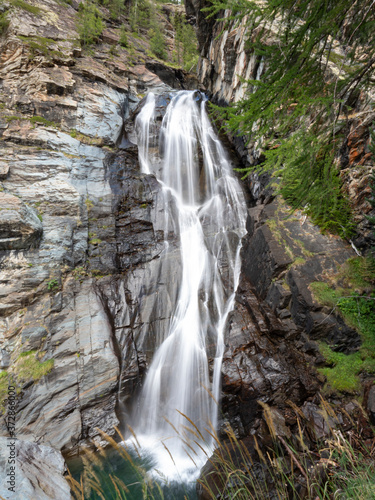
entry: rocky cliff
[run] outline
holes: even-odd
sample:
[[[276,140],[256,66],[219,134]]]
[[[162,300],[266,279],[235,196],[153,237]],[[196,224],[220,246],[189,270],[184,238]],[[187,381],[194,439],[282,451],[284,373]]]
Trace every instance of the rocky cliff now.
[[[105,7],[100,10],[106,26],[96,45],[81,48],[78,31],[78,3],[47,1],[36,4],[2,3],[1,9],[8,21],[1,36],[0,99],[1,160],[0,223],[1,298],[0,325],[1,363],[0,387],[2,435],[7,436],[7,388],[11,382],[16,386],[18,399],[16,433],[18,438],[47,445],[66,454],[76,453],[81,446],[102,441],[98,429],[112,435],[119,422],[118,402],[134,392],[152,350],[151,334],[146,349],[141,339],[168,318],[168,293],[173,294],[173,263],[165,263],[165,277],[156,275],[151,289],[144,289],[144,277],[155,274],[154,261],[160,253],[161,228],[157,218],[159,186],[153,177],[140,174],[136,147],[126,139],[124,123],[146,92],[196,87],[196,80],[181,70],[168,66],[148,55],[149,43],[145,33],[132,34],[125,15],[114,21]],[[127,49],[119,45],[120,25],[124,23],[129,35]],[[166,10],[159,16],[166,29],[171,29]],[[169,284],[160,286],[155,294],[158,279]]]
[[[132,37],[133,50],[119,45],[120,26],[104,7],[100,7],[107,25],[94,48],[80,48],[77,24],[78,3],[67,4],[51,0],[42,0],[31,9],[17,6],[15,2],[2,3],[1,10],[9,12],[9,25],[1,35],[0,98],[1,161],[0,222],[1,299],[0,324],[1,363],[0,392],[3,436],[7,436],[7,385],[13,380],[18,392],[17,436],[27,442],[18,453],[52,454],[51,447],[69,456],[88,446],[104,444],[98,429],[111,435],[121,419],[126,420],[125,408],[138,388],[152,354],[157,330],[168,322],[178,287],[178,250],[161,267],[158,261],[165,228],[160,226],[160,187],[153,176],[140,173],[136,147],[132,142],[130,117],[146,92],[197,87],[195,78],[148,55],[148,44],[140,37]],[[221,432],[229,422],[240,438],[256,433],[262,438],[265,434],[259,401],[269,404],[292,429],[296,422],[290,412],[291,404],[301,407],[314,426],[318,420],[319,390],[325,379],[314,369],[326,363],[315,340],[325,338],[345,352],[353,352],[362,344],[358,332],[316,299],[310,285],[337,273],[343,263],[355,254],[351,246],[335,237],[325,236],[299,212],[288,218],[288,208],[271,193],[268,177],[257,176],[245,186],[249,200],[248,234],[243,243],[243,269],[235,307],[226,328],[226,347],[222,368],[223,387]],[[238,76],[255,77],[262,72],[259,63],[244,50],[244,30],[241,26],[215,40],[221,26],[204,18],[199,1],[186,1],[187,14],[197,22],[201,54],[198,76],[217,101],[239,99],[244,91]],[[363,178],[368,166],[366,120],[360,114],[353,119],[347,144],[349,189],[353,200],[358,197],[358,215],[364,210]],[[257,160],[257,152],[236,141],[238,161],[252,163]],[[55,456],[54,473],[61,474],[63,467]],[[40,444],[42,451],[30,448],[30,440]],[[166,104],[159,102],[159,119]],[[371,383],[373,375],[366,373],[363,377]],[[170,245],[176,243],[170,230]]]
[[[373,235],[366,214],[371,214],[369,177],[373,169],[373,162],[369,153],[369,128],[374,119],[372,105],[375,96],[371,92],[359,94],[346,126],[347,133],[341,150],[340,167],[357,225],[356,248],[337,237],[323,234],[299,211],[292,213],[284,201],[274,194],[275,180],[267,173],[250,175],[245,182],[250,193],[248,223],[242,251],[242,279],[237,296],[237,302],[227,334],[227,348],[223,364],[223,413],[236,430],[237,436],[254,435],[262,442],[266,442],[268,430],[264,428],[265,420],[260,418],[261,412],[260,402],[269,404],[276,423],[283,423],[280,436],[288,436],[296,421],[291,410],[295,402],[302,409],[304,425],[311,426],[319,436],[327,435],[319,421],[320,390],[326,381],[322,375],[316,376],[316,368],[322,373],[327,373],[322,367],[332,362],[323,356],[320,346],[322,341],[331,345],[335,351],[349,353],[361,352],[362,339],[358,329],[332,306],[328,306],[315,291],[319,286],[346,287],[351,294],[370,294],[374,287],[370,280],[366,283],[351,282],[349,268],[356,258],[359,249],[366,251],[373,243]],[[186,12],[197,26],[200,54],[198,77],[208,90],[213,101],[224,106],[240,100],[246,91],[245,79],[261,79],[264,68],[262,60],[246,47],[248,34],[245,17],[239,22],[226,24],[214,17],[208,18],[201,9],[209,5],[203,0],[186,0]],[[229,136],[231,143],[245,166],[258,165],[262,153],[251,140],[246,144],[245,138]],[[356,386],[357,395],[363,394],[369,417],[373,420],[374,371],[374,367],[360,372],[362,387]],[[325,385],[324,397],[334,396],[336,410],[340,411],[340,405],[356,415],[358,405],[348,406],[343,393],[329,392]],[[207,463],[202,478],[208,481],[210,487],[224,488],[215,467]],[[244,445],[251,454],[255,442],[246,440]],[[199,498],[206,498],[205,488],[198,486]],[[219,16],[226,19],[229,13],[222,11]],[[255,463],[260,459],[256,453],[252,457]],[[373,436],[368,429],[363,435]]]

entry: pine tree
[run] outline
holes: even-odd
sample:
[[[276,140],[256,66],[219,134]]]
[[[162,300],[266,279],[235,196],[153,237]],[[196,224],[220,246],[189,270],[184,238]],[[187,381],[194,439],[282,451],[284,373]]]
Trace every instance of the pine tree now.
[[[159,25],[156,24],[155,28],[150,31],[151,38],[150,41],[150,46],[151,50],[155,55],[161,59],[166,60],[167,58],[166,45],[165,38]]]
[[[339,130],[343,128],[342,116],[349,114],[350,106],[356,99],[360,90],[367,90],[373,83],[372,79],[375,60],[375,3],[371,0],[269,0],[263,2],[243,0],[210,0],[212,4],[207,13],[221,17],[224,9],[230,9],[231,13],[222,23],[240,23],[247,15],[248,37],[246,49],[257,57],[258,65],[265,66],[260,80],[248,80],[248,91],[243,100],[223,111],[217,110],[233,133],[248,137],[252,141],[261,142],[265,158],[262,167],[275,169],[282,180],[280,190],[293,207],[305,207],[323,228],[348,236],[351,230],[350,215],[347,202],[341,192],[336,159],[343,140]],[[335,73],[330,69],[335,65]]]
[[[79,5],[79,9],[78,20],[77,28],[80,36],[81,44],[85,46],[89,45],[97,41],[99,37],[103,31],[104,27],[101,14],[98,8],[91,2],[86,0]]]

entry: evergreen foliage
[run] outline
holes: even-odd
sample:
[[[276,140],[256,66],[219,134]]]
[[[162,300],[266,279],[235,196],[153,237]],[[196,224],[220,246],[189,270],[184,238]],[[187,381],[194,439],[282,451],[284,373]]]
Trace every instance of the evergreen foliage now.
[[[7,15],[7,11],[6,11],[0,14],[0,35],[1,35],[6,32],[7,29],[9,25],[9,21]]]
[[[160,25],[157,22],[154,29],[150,30],[151,39],[150,40],[150,48],[153,53],[159,58],[165,60],[167,59],[167,55],[165,38],[162,32]]]
[[[110,16],[112,20],[117,20],[123,12],[124,12],[125,8],[124,0],[99,0],[99,3],[104,6],[107,7],[110,13]]]
[[[79,8],[78,20],[77,27],[80,38],[81,43],[83,46],[87,46],[96,42],[104,29],[104,25],[101,14],[99,10],[94,3],[88,0],[83,1],[85,2],[80,3]]]
[[[304,207],[324,229],[337,232],[345,237],[350,235],[352,228],[347,202],[342,194],[335,158],[342,144],[339,132],[345,124],[345,120],[360,91],[368,89],[373,83],[371,79],[375,62],[375,8],[371,0],[299,0],[268,0],[264,2],[241,0],[210,0],[212,6],[205,10],[210,15],[223,16],[223,9],[230,9],[230,14],[221,20],[225,23],[247,22],[249,35],[246,50],[256,56],[259,69],[263,68],[260,80],[248,80],[248,91],[243,100],[223,111],[216,108],[219,115],[225,120],[230,131],[259,143],[266,152],[262,168],[276,169],[281,179],[281,191],[293,208]]]
[[[124,24],[122,24],[120,29],[120,33],[119,44],[123,47],[129,47],[129,43],[128,39],[127,32],[126,28]]]
[[[152,4],[147,0],[133,0],[130,9],[129,16],[129,20],[132,31],[139,34],[141,29],[145,29],[147,30],[150,26],[150,21],[154,16],[152,15],[154,9]]]
[[[185,16],[177,14],[173,19],[173,23],[175,30],[175,43],[177,63],[183,66],[184,69],[188,71],[197,64],[199,55],[198,55],[196,34],[194,28],[186,22]]]

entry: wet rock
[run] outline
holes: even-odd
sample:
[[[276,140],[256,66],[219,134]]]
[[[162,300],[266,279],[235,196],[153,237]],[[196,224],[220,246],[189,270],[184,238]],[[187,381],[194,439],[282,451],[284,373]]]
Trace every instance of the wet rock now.
[[[345,324],[341,317],[329,311],[325,311],[321,305],[316,302],[310,289],[310,283],[324,281],[327,274],[336,274],[340,266],[354,253],[350,247],[341,240],[322,235],[317,227],[302,218],[301,214],[292,218],[287,216],[287,208],[278,198],[265,205],[261,204],[250,209],[247,224],[249,235],[245,238],[242,250],[244,274],[261,298],[265,300],[272,310],[283,321],[292,319],[297,328],[306,332],[314,339],[324,339],[339,352],[353,352],[360,346],[361,340],[357,331]]]
[[[329,415],[312,402],[306,402],[301,409],[305,416],[309,424],[311,434],[313,439],[319,440],[331,434],[332,429],[334,429],[340,422],[341,418],[339,414],[338,419],[334,418],[330,415]]]
[[[291,433],[290,429],[286,424],[285,418],[281,412],[276,408],[269,407],[268,410],[269,414],[272,424],[273,430],[276,436],[280,436],[288,439],[291,437]]]
[[[297,330],[292,321],[283,323],[263,304],[254,295],[246,281],[242,279],[239,289],[237,302],[230,316],[229,324],[225,332],[225,348],[222,367],[222,400],[223,418],[222,425],[225,429],[226,422],[230,422],[238,436],[242,437],[250,431],[256,418],[260,416],[262,411],[259,400],[275,408],[285,408],[288,399],[300,404],[310,395],[314,395],[319,388],[319,382],[311,369],[307,367],[305,357],[294,345],[294,340]],[[280,423],[283,418],[280,413]]]
[[[54,499],[65,500],[71,500],[70,487],[63,475],[66,469],[65,463],[61,453],[50,447],[18,439],[14,440],[6,437],[0,437],[0,494],[2,498],[12,500],[50,500]],[[15,461],[14,465],[15,477],[15,482],[14,493],[9,490],[9,476],[6,475],[11,472],[9,463],[10,443],[15,443]]]
[[[36,245],[41,236],[43,231],[43,227],[35,212],[17,197],[4,192],[0,192],[0,250],[5,250],[26,249]]]
[[[277,276],[289,266],[293,261],[291,257],[287,254],[285,250],[272,233],[268,226],[262,225],[244,245],[242,253],[244,273],[251,283],[255,283],[258,292],[262,298],[265,298],[274,276]]]
[[[2,370],[8,368],[10,364],[10,353],[5,350],[6,349],[1,349],[0,354],[0,367]]]
[[[165,83],[172,88],[180,90],[185,88],[184,83],[184,79],[183,70],[171,68],[165,66],[155,61],[150,62],[146,63],[146,69],[150,70],[151,72],[155,74]]]
[[[375,385],[372,385],[372,386],[369,391],[368,395],[367,404],[367,410],[372,424],[375,425]]]

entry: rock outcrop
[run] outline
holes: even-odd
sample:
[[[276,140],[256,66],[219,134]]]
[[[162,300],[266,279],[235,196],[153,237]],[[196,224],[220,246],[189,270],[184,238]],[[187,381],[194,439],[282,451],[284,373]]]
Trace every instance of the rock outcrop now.
[[[228,423],[254,461],[252,470],[257,480],[264,481],[263,465],[254,451],[253,434],[257,439],[257,446],[272,446],[262,413],[262,404],[266,403],[273,413],[274,422],[280,421],[289,437],[295,431],[297,412],[312,426],[311,436],[320,438],[324,435],[327,425],[321,415],[319,393],[325,379],[315,370],[326,363],[320,351],[318,341],[324,340],[339,352],[352,353],[357,351],[363,341],[357,330],[347,324],[333,307],[322,306],[315,297],[313,286],[316,282],[333,284],[348,259],[356,256],[353,246],[337,237],[323,234],[299,211],[292,211],[280,198],[275,196],[273,184],[279,182],[267,173],[257,173],[247,177],[246,186],[250,197],[247,227],[248,233],[243,241],[242,256],[242,272],[235,308],[231,315],[226,334],[226,348],[223,359],[222,376],[223,382],[221,439],[227,438]],[[246,18],[226,25],[213,17],[207,18],[201,8],[209,6],[205,0],[186,0],[186,12],[197,26],[200,55],[198,66],[198,77],[216,103],[224,105],[239,101],[246,92],[245,79],[261,80],[264,69],[263,61],[246,46],[247,29]],[[374,102],[375,96],[361,94],[353,104],[354,110],[347,122],[347,136],[342,147],[340,161],[341,175],[354,212],[358,230],[354,245],[364,250],[373,244],[373,234],[365,215],[372,211],[367,199],[370,192],[369,179],[373,166],[369,152],[369,127],[375,118],[369,102]],[[240,137],[228,137],[244,166],[257,165],[261,159],[261,151],[257,145]],[[203,470],[201,478],[220,497],[223,485],[215,467],[214,454]],[[363,373],[365,393],[369,418],[373,418],[373,373]],[[358,417],[356,404],[351,403],[342,410],[357,416],[367,430],[369,436],[373,436],[363,416]],[[205,488],[198,484],[198,498],[206,498]],[[232,439],[226,442],[227,450],[234,444]],[[226,19],[229,13],[222,11],[219,16]],[[268,43],[273,43],[271,35]]]
[[[65,470],[65,465],[63,457],[60,453],[51,447],[40,445],[26,441],[9,439],[5,437],[0,437],[0,493],[1,497],[7,500],[22,500],[29,499],[48,500],[54,498],[61,500],[71,500],[70,488],[68,482],[62,477]],[[14,455],[15,458],[11,458],[9,463],[9,457]],[[11,485],[13,481],[16,485]]]
[[[225,20],[217,21],[214,16],[207,19],[207,12],[201,10],[210,6],[206,0],[186,0],[186,12],[197,26],[200,55],[197,71],[199,80],[211,94],[213,101],[223,105],[239,101],[244,97],[247,86],[243,81],[250,80],[261,80],[264,69],[264,60],[245,44],[249,35],[246,15],[236,21],[231,21],[226,25],[229,11],[221,11],[217,17]],[[340,175],[353,212],[357,231],[354,243],[362,251],[370,248],[375,242],[371,226],[365,216],[373,214],[368,198],[371,192],[370,179],[373,168],[369,147],[371,143],[370,134],[375,117],[372,104],[375,100],[375,91],[371,87],[365,92],[357,92],[343,99],[350,98],[351,113],[347,116],[340,116],[340,128],[345,138],[341,148],[339,161]],[[231,137],[233,144],[246,165],[258,165],[261,153],[259,146],[251,142],[246,148],[243,138]],[[271,26],[263,42],[270,44],[275,43],[276,33]],[[327,63],[328,70],[337,75],[337,65],[330,59]],[[332,51],[337,50],[337,59],[342,57],[339,46]]]
[[[123,125],[146,92],[196,87],[196,79],[182,70],[165,65],[146,54],[149,48],[147,40],[132,36],[125,15],[114,21],[106,8],[101,7],[106,26],[93,51],[80,45],[78,30],[78,5],[47,0],[35,6],[18,7],[7,3],[2,9],[10,21],[1,34],[0,95],[0,182],[0,280],[0,337],[1,355],[0,410],[5,417],[0,426],[2,435],[8,435],[6,423],[8,380],[12,377],[17,387],[17,437],[51,446],[67,455],[77,453],[81,445],[106,444],[98,430],[112,435],[119,422],[116,406],[136,390],[152,353],[152,336],[159,324],[168,321],[169,294],[175,295],[179,283],[172,279],[177,262],[165,262],[161,276],[155,262],[161,251],[161,229],[157,214],[160,209],[159,186],[153,177],[140,174],[136,147],[129,142]],[[119,44],[121,22],[129,29],[129,46],[125,48]],[[156,275],[150,290],[144,290],[145,276]]]
[[[38,474],[39,485],[35,483],[37,460],[51,462],[45,471],[51,479],[65,471],[60,451],[66,456],[77,453],[82,447],[105,444],[100,431],[113,435],[114,429],[126,416],[123,405],[129,410],[157,343],[157,332],[168,324],[179,286],[179,253],[172,226],[166,230],[159,217],[163,209],[159,185],[153,176],[140,173],[136,146],[132,141],[130,118],[145,93],[197,87],[195,78],[149,57],[143,39],[133,38],[135,51],[119,46],[120,24],[107,18],[107,26],[93,52],[80,48],[76,22],[78,5],[44,0],[37,14],[12,6],[9,26],[1,36],[0,106],[0,265],[0,367],[0,412],[7,417],[7,388],[10,378],[16,382],[18,406],[16,433],[19,438],[19,466],[24,478],[20,498],[69,498],[65,481],[56,479],[57,489],[51,493],[47,481]],[[313,367],[323,361],[314,339],[324,336],[346,353],[358,348],[359,336],[315,301],[308,285],[334,271],[353,253],[351,247],[336,239],[324,236],[299,214],[287,219],[287,208],[275,200],[266,178],[252,178],[247,188],[250,205],[247,236],[243,243],[243,269],[235,306],[225,331],[221,433],[229,422],[240,438],[262,429],[260,401],[268,404],[287,419],[289,402],[300,407],[317,404],[316,395],[322,382]],[[201,0],[185,1],[189,16],[197,18],[202,55],[198,75],[218,102],[241,98],[244,89],[238,76],[255,77],[262,72],[258,61],[245,53],[243,25],[216,41],[214,35],[220,27],[200,13]],[[349,162],[366,162],[367,132],[348,141]],[[257,151],[247,151],[238,140],[236,146],[242,161],[257,162]],[[352,191],[358,194],[364,182],[350,170]],[[172,249],[166,260],[160,261],[165,231]],[[167,99],[161,98],[156,121],[160,121]],[[374,394],[368,393],[369,414],[374,415]],[[0,426],[2,436],[9,435],[5,417]]]

